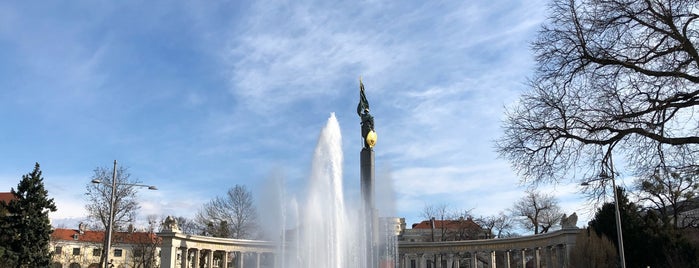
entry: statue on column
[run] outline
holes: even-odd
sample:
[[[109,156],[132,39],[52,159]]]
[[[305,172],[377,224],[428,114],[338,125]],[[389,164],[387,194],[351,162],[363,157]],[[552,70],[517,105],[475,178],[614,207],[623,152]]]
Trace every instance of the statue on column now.
[[[374,130],[374,118],[370,113],[369,104],[365,95],[364,86],[360,76],[360,98],[359,103],[357,107],[357,112],[361,120],[361,124],[362,126],[361,131],[362,137],[364,141],[364,149],[371,150],[374,146],[376,144],[377,136]]]

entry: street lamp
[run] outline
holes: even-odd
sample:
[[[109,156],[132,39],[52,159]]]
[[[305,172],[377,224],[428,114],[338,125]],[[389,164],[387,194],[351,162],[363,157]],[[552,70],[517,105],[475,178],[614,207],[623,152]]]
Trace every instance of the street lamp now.
[[[111,244],[111,239],[112,235],[115,200],[115,195],[117,183],[119,185],[145,187],[151,190],[158,190],[155,186],[139,184],[119,183],[116,182],[117,172],[117,162],[118,161],[114,160],[113,175],[112,182],[113,183],[109,184],[98,179],[94,179],[90,182],[97,184],[102,184],[107,185],[111,187],[111,194],[109,204],[109,213],[107,231],[107,236],[105,241],[104,268],[108,268],[109,262],[109,255]]]
[[[609,179],[611,179],[613,186],[614,197],[615,205],[615,212],[617,232],[617,236],[619,248],[619,252],[621,263],[621,268],[626,268],[625,262],[625,258],[623,242],[623,237],[622,233],[620,213],[619,204],[615,180],[613,171],[610,177],[606,172],[602,172],[599,176],[599,178],[591,180],[581,183],[581,186],[589,186],[590,182],[599,181],[603,181]]]

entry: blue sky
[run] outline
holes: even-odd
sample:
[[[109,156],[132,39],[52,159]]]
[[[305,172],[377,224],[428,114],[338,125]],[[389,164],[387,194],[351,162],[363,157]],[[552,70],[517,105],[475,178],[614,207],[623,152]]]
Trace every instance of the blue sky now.
[[[495,155],[493,140],[500,136],[504,107],[516,101],[535,65],[528,46],[545,17],[546,1],[479,0],[475,1],[55,1],[35,3],[24,1],[0,1],[0,165],[0,187],[7,191],[39,161],[49,193],[55,199],[59,210],[50,216],[57,223],[84,217],[84,192],[95,166],[110,167],[115,159],[144,183],[156,185],[160,191],[140,191],[141,217],[150,214],[192,216],[201,205],[236,184],[246,185],[260,198],[271,177],[283,177],[290,192],[302,193],[318,135],[331,113],[335,112],[343,132],[345,196],[351,201],[358,199],[360,138],[359,119],[355,111],[358,100],[358,77],[362,75],[378,133],[376,168],[380,199],[394,200],[396,216],[406,217],[409,225],[417,221],[424,204],[445,204],[454,209],[474,209],[476,215],[492,215],[507,208],[525,192],[507,162]],[[574,185],[559,185],[541,188],[557,195],[568,213],[585,209]]]

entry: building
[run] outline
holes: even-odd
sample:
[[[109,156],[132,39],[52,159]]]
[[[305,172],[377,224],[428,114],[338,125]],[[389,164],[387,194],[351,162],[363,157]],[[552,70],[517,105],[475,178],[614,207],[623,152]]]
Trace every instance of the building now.
[[[435,220],[434,218],[413,224],[411,229],[405,229],[405,220],[401,217],[401,231],[399,235],[399,241],[416,242],[429,242],[452,241],[456,241],[482,239],[491,238],[486,230],[482,228],[470,218],[462,218],[452,220]]]
[[[103,249],[105,235],[104,231],[93,231],[89,230],[81,223],[78,229],[55,229],[51,235],[51,241],[50,245],[53,250],[53,254],[51,268],[98,268]],[[160,239],[152,232],[141,232],[132,231],[128,232],[116,232],[113,234],[114,238],[109,255],[109,259],[113,268],[144,268],[159,267]]]
[[[9,205],[10,201],[14,200],[17,198],[10,192],[0,192],[0,203],[4,202],[5,205]],[[4,216],[7,214],[7,210],[4,206],[0,205],[0,216]]]

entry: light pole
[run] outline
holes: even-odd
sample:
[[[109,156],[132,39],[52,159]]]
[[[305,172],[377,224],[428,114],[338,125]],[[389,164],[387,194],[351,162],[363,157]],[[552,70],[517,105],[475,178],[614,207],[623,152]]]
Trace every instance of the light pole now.
[[[611,179],[613,186],[614,197],[615,205],[615,216],[619,249],[618,249],[620,257],[621,265],[622,268],[626,268],[625,262],[625,258],[621,222],[619,204],[616,185],[615,182],[615,177],[613,171],[610,177],[604,172],[599,175],[599,178],[581,183],[582,186],[588,186],[590,182],[599,181],[603,181],[609,179]]]
[[[102,184],[107,185],[111,187],[111,193],[109,203],[109,214],[107,226],[107,236],[105,240],[104,262],[104,268],[109,268],[109,255],[111,244],[112,231],[113,227],[115,199],[116,186],[119,185],[132,186],[145,187],[151,190],[156,190],[158,189],[154,186],[140,184],[116,183],[117,171],[117,161],[114,159],[113,176],[111,184],[106,183],[98,179],[94,179],[90,182],[97,184]]]

